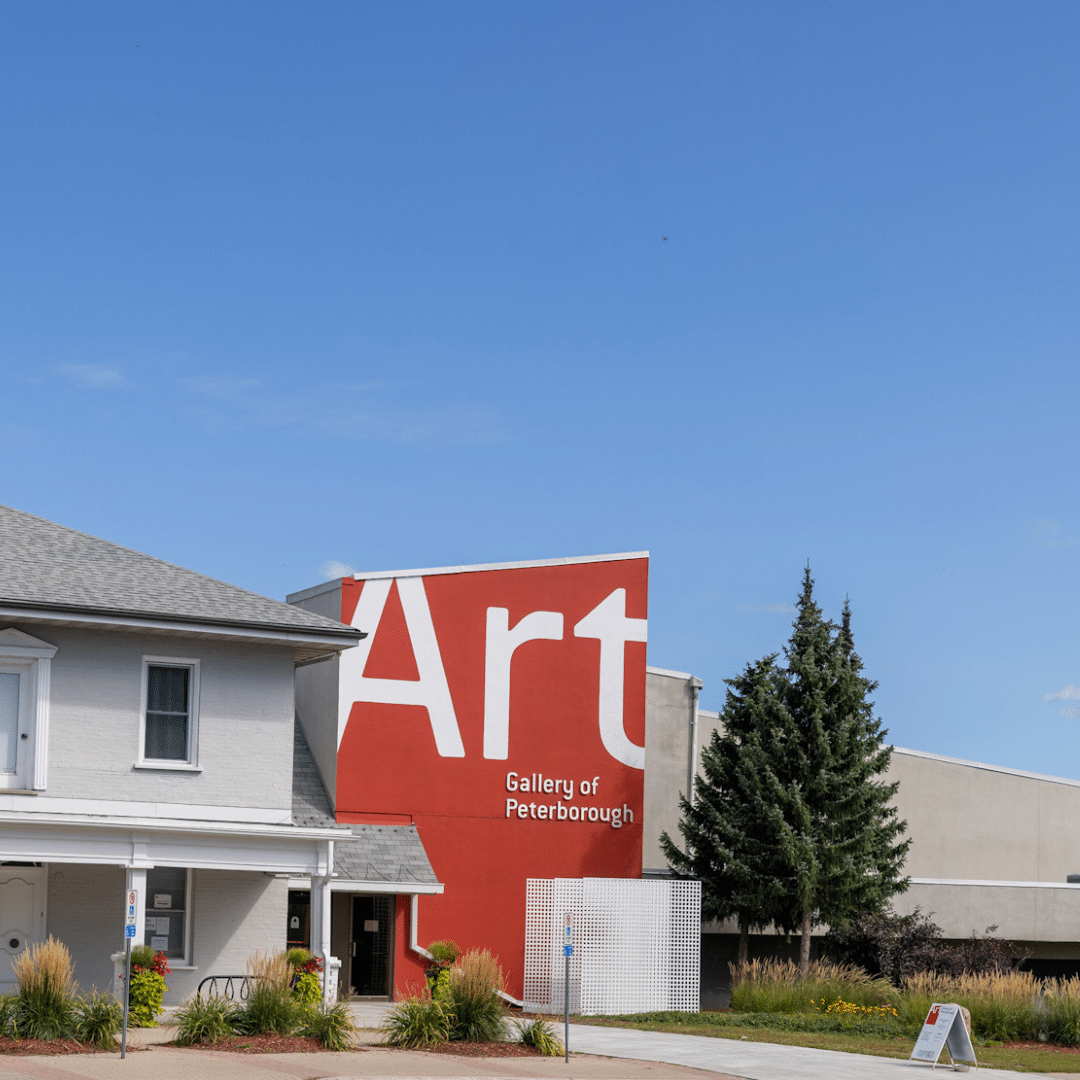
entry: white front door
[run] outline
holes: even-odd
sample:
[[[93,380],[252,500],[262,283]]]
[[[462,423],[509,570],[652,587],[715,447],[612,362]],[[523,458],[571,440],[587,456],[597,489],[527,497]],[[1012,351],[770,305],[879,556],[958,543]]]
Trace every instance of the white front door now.
[[[44,940],[47,881],[47,867],[11,866],[0,866],[0,993],[7,994],[16,993],[18,988],[10,961],[28,945]]]

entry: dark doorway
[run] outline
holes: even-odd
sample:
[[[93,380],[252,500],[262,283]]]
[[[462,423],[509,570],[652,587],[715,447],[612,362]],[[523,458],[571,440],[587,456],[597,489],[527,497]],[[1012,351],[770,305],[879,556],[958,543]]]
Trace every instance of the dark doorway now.
[[[359,996],[388,997],[391,978],[393,895],[354,895],[352,899],[350,964],[349,977],[352,994]]]
[[[289,890],[288,897],[287,948],[301,948],[310,949],[310,891]]]

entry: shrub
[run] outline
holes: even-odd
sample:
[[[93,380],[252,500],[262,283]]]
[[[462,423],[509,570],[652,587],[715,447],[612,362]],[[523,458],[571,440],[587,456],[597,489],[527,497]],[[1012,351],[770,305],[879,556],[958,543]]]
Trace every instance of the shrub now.
[[[451,965],[463,954],[460,948],[453,940],[439,940],[430,943],[427,948],[434,962],[441,965]]]
[[[539,1019],[528,1022],[515,1021],[521,1043],[538,1051],[544,1056],[559,1056],[563,1054],[563,1047],[562,1043],[549,1023]]]
[[[240,1011],[237,1005],[225,998],[202,998],[196,995],[176,1012],[177,1035],[175,1041],[182,1046],[217,1042],[233,1033],[233,1021],[236,1013]]]
[[[1048,980],[1044,987],[1043,997],[1044,1017],[1044,1029],[1048,1040],[1056,1044],[1070,1047],[1080,1045],[1080,978],[1074,977],[1062,980]]]
[[[333,1005],[320,1004],[304,1011],[300,1034],[318,1039],[325,1049],[336,1051],[344,1051],[350,1049],[353,1036],[357,1029],[352,1019],[347,1003],[343,1001]]]
[[[250,984],[246,1002],[233,1017],[234,1028],[245,1034],[263,1034],[267,1033],[288,1034],[296,1029],[301,1019],[302,1007],[287,987],[261,980]]]
[[[292,985],[292,993],[302,1007],[315,1008],[322,1000],[322,986],[319,976],[313,972],[307,971],[300,971],[294,977]]]
[[[71,956],[67,947],[50,936],[46,941],[33,944],[20,953],[11,963],[20,989],[13,1024],[16,1036],[47,1040],[70,1036],[73,1030],[75,1014],[73,997],[75,988]]]
[[[450,1041],[472,1041],[481,1042],[502,1041],[506,1036],[506,1020],[509,1014],[498,993],[504,988],[504,976],[496,957],[486,949],[466,952],[457,967],[450,969],[447,990],[448,1007],[451,1015],[450,1028]]]
[[[147,945],[136,945],[131,948],[130,959],[132,967],[148,968],[154,969],[157,958],[157,952]]]
[[[0,1037],[15,1037],[15,1025],[19,995],[0,995]]]
[[[244,1007],[236,1013],[233,1020],[234,1026],[245,1034],[262,1034],[267,1033],[288,1034],[295,1030],[300,1022],[301,1006],[291,992],[290,983],[291,970],[285,954],[256,951],[247,961],[248,993]]]
[[[450,1036],[451,1017],[445,1005],[427,995],[415,994],[396,1003],[388,1012],[382,1023],[382,1029],[385,1033],[384,1043],[389,1046],[405,1048],[420,1048],[438,1045],[448,1040]]]
[[[296,971],[306,970],[308,965],[318,963],[317,958],[308,949],[297,947],[287,949],[284,955],[289,966]]]
[[[731,1009],[737,1012],[790,1013],[814,1011],[814,1000],[824,998],[830,1001],[841,999],[852,1004],[870,1006],[891,1003],[896,999],[896,991],[886,980],[873,977],[863,970],[852,965],[819,960],[811,962],[807,975],[801,977],[797,964],[791,961],[764,959],[730,965],[732,977]]]
[[[923,972],[930,972],[944,976],[959,976],[963,974],[986,974],[1016,969],[1022,957],[1014,943],[994,936],[997,926],[988,926],[982,936],[972,933],[970,938],[958,943],[945,942],[939,927],[918,909],[902,917],[887,908],[882,912],[860,916],[845,927],[831,929],[824,939],[825,954],[836,961],[860,966],[872,975],[882,975],[899,988],[907,977]]]
[[[448,990],[451,967],[461,954],[461,948],[452,940],[437,940],[429,944],[427,951],[431,954],[432,962],[425,971],[428,987],[433,997],[445,1001]]]
[[[138,1027],[156,1027],[159,1016],[163,1013],[162,1002],[164,994],[168,989],[164,976],[171,972],[165,954],[145,946],[137,946],[131,950],[131,976],[129,988],[129,1024]]]
[[[112,995],[96,991],[91,993],[76,1001],[74,1009],[74,1033],[77,1039],[103,1049],[111,1048],[115,1042],[115,1036],[121,1031],[123,1020],[122,1006]]]

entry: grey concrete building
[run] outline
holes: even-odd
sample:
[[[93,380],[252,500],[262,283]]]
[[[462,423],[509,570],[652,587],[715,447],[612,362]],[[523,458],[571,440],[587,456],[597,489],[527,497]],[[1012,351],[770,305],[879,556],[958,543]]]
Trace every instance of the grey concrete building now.
[[[1068,879],[1080,874],[1080,843],[1074,825],[1080,815],[1080,781],[1038,774],[895,747],[886,781],[900,781],[895,804],[913,842],[904,868],[912,881],[907,892],[896,897],[892,906],[902,914],[918,909],[931,915],[946,937],[957,941],[996,925],[996,934],[1013,941],[1028,958],[1025,965],[1039,975],[1080,974],[1080,883]],[[719,715],[698,707],[700,682],[687,673],[648,668],[647,683],[644,875],[668,872],[658,839],[663,832],[678,837],[678,797],[692,791],[702,748],[719,724]],[[703,925],[702,948],[702,1007],[714,1007],[724,1002],[728,960],[734,960],[738,933],[733,923]],[[750,955],[795,955],[798,945],[774,934],[753,935]]]

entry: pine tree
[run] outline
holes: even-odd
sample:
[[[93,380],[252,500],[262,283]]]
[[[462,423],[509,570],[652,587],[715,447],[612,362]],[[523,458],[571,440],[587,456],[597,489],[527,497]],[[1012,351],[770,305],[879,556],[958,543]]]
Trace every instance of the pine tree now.
[[[813,581],[807,566],[791,639],[785,649],[787,669],[782,691],[791,730],[783,778],[788,797],[787,820],[798,837],[800,849],[810,854],[805,865],[797,869],[792,895],[800,910],[800,969],[805,972],[809,962],[810,934],[814,922],[842,926],[861,913],[879,910],[888,899],[908,886],[900,871],[910,843],[900,839],[906,827],[889,804],[899,785],[878,779],[887,770],[892,753],[868,696],[878,685],[861,674],[863,664],[854,650],[850,606],[846,601],[841,626],[826,621],[813,598]]]
[[[776,653],[748,666],[739,678],[725,681],[729,687],[719,729],[702,752],[701,777],[692,803],[681,799],[683,852],[664,834],[660,840],[671,867],[703,881],[703,915],[709,919],[737,918],[740,932],[739,960],[745,960],[748,931],[772,925],[782,932],[800,932],[800,970],[807,971],[813,924],[842,926],[861,914],[878,911],[891,896],[907,888],[900,871],[910,842],[900,840],[906,827],[889,804],[899,785],[881,782],[892,752],[869,697],[878,684],[864,677],[852,636],[850,607],[846,601],[840,627],[826,620],[813,598],[813,581],[807,566],[791,637],[785,649],[786,669],[776,666]]]
[[[728,686],[721,728],[714,731],[701,756],[702,775],[692,803],[681,797],[683,851],[664,832],[660,841],[672,868],[702,880],[702,915],[709,920],[736,919],[739,927],[739,961],[745,960],[749,930],[789,924],[791,868],[806,854],[800,850],[792,851],[793,835],[785,820],[786,795],[775,764],[784,754],[779,741],[790,725],[784,721],[781,693],[783,674],[775,667],[776,654],[751,664],[737,679],[725,680]]]

